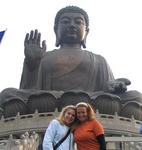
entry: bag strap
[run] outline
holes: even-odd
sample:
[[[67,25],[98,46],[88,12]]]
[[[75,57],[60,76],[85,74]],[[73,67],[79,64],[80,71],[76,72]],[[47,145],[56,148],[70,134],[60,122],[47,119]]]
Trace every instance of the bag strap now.
[[[52,147],[54,147],[54,150],[55,150],[62,144],[60,143],[64,143],[62,142],[67,138],[70,133],[71,129],[69,129],[66,134],[59,142],[55,144],[56,145]]]

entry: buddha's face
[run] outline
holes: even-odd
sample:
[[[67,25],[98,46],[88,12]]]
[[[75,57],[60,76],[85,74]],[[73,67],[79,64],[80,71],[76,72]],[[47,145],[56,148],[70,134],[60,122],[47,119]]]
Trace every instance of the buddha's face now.
[[[61,44],[65,44],[63,43],[70,44],[77,44],[75,43],[81,44],[81,42],[84,38],[85,34],[87,33],[86,28],[86,24],[84,16],[80,13],[75,13],[67,12],[61,15],[59,20],[57,32],[56,31],[57,36],[60,41]]]

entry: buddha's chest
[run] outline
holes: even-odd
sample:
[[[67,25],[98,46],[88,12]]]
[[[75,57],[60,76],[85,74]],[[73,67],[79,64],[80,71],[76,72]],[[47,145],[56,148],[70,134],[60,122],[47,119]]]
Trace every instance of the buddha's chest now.
[[[81,59],[82,56],[79,56],[79,57],[75,55],[59,55],[61,56],[57,56],[55,62],[54,61],[54,66],[53,66],[55,70],[67,70],[80,64],[82,60],[82,57]]]
[[[79,54],[80,53],[66,54],[66,53],[63,55],[57,55],[55,58],[55,60],[52,67],[52,70],[54,74],[62,74],[67,73],[75,69],[79,72],[86,72],[84,71],[88,70],[88,65],[89,67],[90,62],[89,58],[81,53]]]
[[[59,76],[70,72],[74,70],[79,73],[84,73],[89,71],[86,70],[88,70],[90,63],[90,58],[87,54],[86,56],[83,52],[59,52],[61,53],[57,53],[50,56],[50,59],[45,59],[49,61],[46,61],[46,66],[47,66],[49,67],[45,67],[47,71],[45,72],[52,72],[52,76]]]

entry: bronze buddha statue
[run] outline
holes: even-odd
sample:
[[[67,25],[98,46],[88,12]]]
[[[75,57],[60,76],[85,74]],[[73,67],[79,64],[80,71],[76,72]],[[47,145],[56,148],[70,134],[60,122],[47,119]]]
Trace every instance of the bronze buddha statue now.
[[[22,114],[29,113],[33,113],[37,108],[39,112],[50,111],[54,111],[56,106],[59,110],[64,106],[68,104],[75,104],[79,101],[88,101],[98,109],[101,113],[112,114],[116,112],[120,115],[127,117],[131,117],[133,115],[135,119],[142,120],[141,111],[142,113],[142,96],[140,92],[136,91],[127,91],[127,86],[131,84],[131,83],[128,79],[124,78],[115,79],[111,70],[104,57],[100,55],[95,54],[85,49],[87,36],[89,32],[89,18],[86,12],[82,9],[78,7],[74,6],[68,6],[58,11],[55,20],[54,25],[54,29],[56,36],[56,47],[60,47],[51,51],[46,51],[46,43],[44,40],[40,46],[41,40],[41,34],[36,30],[26,34],[25,43],[24,41],[25,49],[25,57],[20,85],[20,89],[8,88],[2,91],[0,96],[1,108],[3,109],[5,118],[15,114],[18,110]]]

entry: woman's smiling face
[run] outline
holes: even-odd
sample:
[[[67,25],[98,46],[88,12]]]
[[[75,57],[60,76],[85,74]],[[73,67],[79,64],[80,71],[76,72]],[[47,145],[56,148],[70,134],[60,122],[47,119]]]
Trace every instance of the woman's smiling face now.
[[[75,113],[76,113],[74,109],[69,108],[68,111],[67,109],[64,115],[65,124],[68,125],[72,124],[74,122],[75,118]]]
[[[87,108],[84,106],[80,106],[78,107],[77,108],[77,118],[80,122],[84,122],[88,120],[88,115]]]

